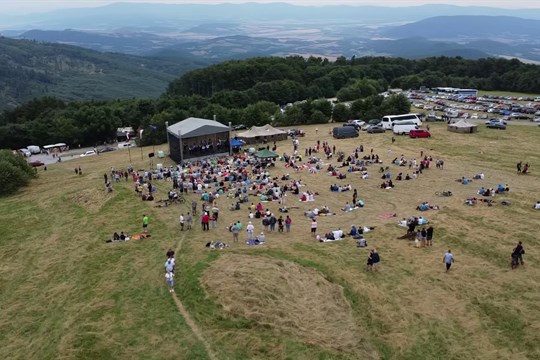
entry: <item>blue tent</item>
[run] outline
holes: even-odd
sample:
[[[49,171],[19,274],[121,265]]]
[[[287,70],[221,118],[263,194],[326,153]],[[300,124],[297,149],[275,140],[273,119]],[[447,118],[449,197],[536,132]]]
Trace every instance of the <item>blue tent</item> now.
[[[230,140],[230,143],[232,147],[240,147],[245,145],[245,142],[241,140],[235,139],[234,138]]]

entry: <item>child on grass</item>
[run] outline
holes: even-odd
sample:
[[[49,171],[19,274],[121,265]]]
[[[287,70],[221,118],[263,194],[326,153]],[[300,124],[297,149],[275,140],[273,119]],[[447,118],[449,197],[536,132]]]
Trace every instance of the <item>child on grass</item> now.
[[[169,292],[172,293],[174,292],[174,282],[173,277],[174,279],[174,273],[169,271],[170,272],[166,272],[165,276],[167,284],[169,288]]]

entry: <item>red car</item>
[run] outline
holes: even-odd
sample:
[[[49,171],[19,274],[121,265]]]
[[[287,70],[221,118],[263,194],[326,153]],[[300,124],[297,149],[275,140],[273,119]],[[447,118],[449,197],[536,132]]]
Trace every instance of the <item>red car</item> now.
[[[33,167],[37,167],[45,165],[44,162],[43,162],[39,160],[34,160],[36,161],[32,161],[28,163]]]
[[[410,138],[427,138],[431,136],[430,132],[424,129],[418,129],[414,130],[411,130],[409,134]]]

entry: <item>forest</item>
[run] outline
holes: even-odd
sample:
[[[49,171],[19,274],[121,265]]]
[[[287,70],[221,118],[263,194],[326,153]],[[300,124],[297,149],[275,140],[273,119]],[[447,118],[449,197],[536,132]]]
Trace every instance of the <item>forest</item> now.
[[[107,101],[80,101],[66,102],[53,97],[37,98],[0,115],[0,143],[7,148],[19,148],[30,144],[43,145],[48,143],[65,142],[74,145],[95,145],[114,138],[116,128],[123,126],[143,128],[153,125],[159,129],[145,137],[144,144],[165,142],[165,121],[171,124],[189,117],[212,118],[215,114],[219,122],[250,126],[271,123],[278,126],[293,126],[311,123],[324,123],[331,119],[339,122],[353,118],[370,119],[389,114],[407,113],[410,109],[409,101],[403,96],[382,97],[378,94],[389,88],[416,89],[423,87],[445,86],[532,93],[540,93],[540,66],[525,64],[519,61],[491,58],[476,60],[466,60],[461,58],[435,57],[415,60],[381,57],[339,58],[334,61],[316,57],[306,58],[294,56],[290,57],[269,57],[227,62],[188,72],[170,83],[166,92],[156,99],[134,99]],[[334,105],[325,99],[337,97],[338,103]]]

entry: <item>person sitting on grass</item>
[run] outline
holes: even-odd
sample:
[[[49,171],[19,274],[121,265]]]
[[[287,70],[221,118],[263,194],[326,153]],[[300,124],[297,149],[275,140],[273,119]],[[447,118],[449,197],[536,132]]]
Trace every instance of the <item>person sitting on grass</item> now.
[[[533,207],[534,209],[539,210],[540,210],[540,201],[537,201],[535,205]]]

